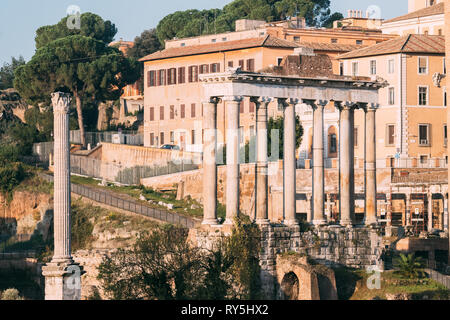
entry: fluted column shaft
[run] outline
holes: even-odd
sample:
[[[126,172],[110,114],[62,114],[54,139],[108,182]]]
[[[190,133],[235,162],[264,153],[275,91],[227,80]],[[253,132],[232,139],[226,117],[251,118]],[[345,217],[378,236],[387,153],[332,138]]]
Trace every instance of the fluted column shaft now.
[[[240,111],[240,103],[243,97],[235,96],[230,97],[224,97],[227,127],[226,134],[227,173],[226,194],[226,224],[233,224],[235,219],[239,213],[239,155],[239,127],[240,119],[239,115]]]
[[[253,99],[257,107],[256,122],[257,155],[256,176],[256,222],[259,224],[266,224],[269,222],[268,215],[268,137],[267,133],[268,117],[268,106],[271,101],[271,98],[260,98],[258,99]]]
[[[340,203],[341,225],[348,226],[353,224],[354,206],[354,111],[352,103],[345,103],[340,105],[340,136],[339,138],[340,146]]]
[[[203,158],[203,197],[204,211],[203,224],[208,225],[213,225],[218,224],[217,217],[217,170],[216,159],[217,137],[217,99],[212,99],[203,103],[204,116],[203,119],[204,137]]]
[[[71,206],[70,165],[69,123],[69,113],[70,95],[61,92],[52,94],[52,99],[54,115],[54,254],[52,262],[62,263],[71,262],[71,222],[70,218]]]
[[[432,195],[433,195],[430,191],[427,195],[428,197],[428,232],[430,232],[433,228],[433,209],[432,202],[433,204]]]
[[[324,165],[324,108],[328,101],[318,101],[317,103],[313,102],[309,102],[313,109],[313,182],[313,192],[314,196],[313,205],[313,225],[321,225],[326,224],[325,209]]]
[[[295,126],[296,122],[295,115],[295,107],[298,103],[298,100],[294,99],[281,100],[284,106],[284,220],[285,225],[293,225],[298,224],[296,217],[296,159],[295,155],[296,145],[296,135]]]
[[[376,173],[376,113],[377,105],[371,105],[365,107],[365,115],[366,131],[365,136],[366,140],[365,163],[366,185],[366,211],[365,224],[369,225],[377,223],[377,196]]]

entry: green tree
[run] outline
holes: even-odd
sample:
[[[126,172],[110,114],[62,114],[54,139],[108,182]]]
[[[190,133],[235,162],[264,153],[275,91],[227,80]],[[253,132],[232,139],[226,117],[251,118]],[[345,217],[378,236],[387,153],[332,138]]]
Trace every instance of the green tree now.
[[[323,27],[328,28],[332,28],[333,26],[334,21],[338,21],[343,19],[344,17],[341,13],[335,12],[337,13],[333,13],[329,18],[324,21],[323,26]]]
[[[268,122],[268,151],[271,152],[272,148],[272,130],[278,130],[279,134],[279,150],[278,159],[283,159],[284,155],[284,117],[279,117],[277,118],[270,118]],[[302,140],[304,132],[303,128],[300,121],[300,117],[296,116],[296,150],[300,147]],[[272,157],[275,155],[271,155]]]
[[[69,29],[67,26],[67,21],[68,17],[63,18],[60,22],[54,25],[44,26],[37,29],[35,41],[36,43],[36,49],[43,47],[55,40],[69,36],[76,35],[80,35],[92,38],[108,44],[112,42],[117,32],[116,26],[110,21],[105,21],[99,16],[95,14],[87,12],[80,15],[80,29]]]
[[[394,261],[396,266],[396,273],[397,273],[406,278],[411,278],[409,279],[417,278],[421,278],[425,275],[423,269],[424,262],[421,257],[417,257],[413,254],[405,255],[401,253],[399,257]]]
[[[116,100],[121,96],[123,87],[136,81],[139,77],[139,66],[136,60],[127,58],[117,49],[109,46],[104,42],[80,35],[73,35],[58,39],[38,49],[32,59],[25,65],[18,68],[16,72],[15,85],[21,96],[33,102],[49,102],[51,93],[57,91],[70,92],[74,98],[78,116],[78,123],[81,134],[82,145],[86,147],[82,103],[82,98],[101,101]]]
[[[13,88],[14,84],[14,73],[16,69],[20,66],[25,64],[26,63],[23,57],[21,56],[17,59],[13,57],[12,56],[11,63],[4,63],[2,67],[0,69],[0,90],[8,89],[9,88]]]
[[[137,60],[147,55],[154,53],[162,48],[157,36],[156,29],[151,29],[143,31],[141,35],[135,38],[133,47],[129,48],[127,52],[127,56],[134,58]]]

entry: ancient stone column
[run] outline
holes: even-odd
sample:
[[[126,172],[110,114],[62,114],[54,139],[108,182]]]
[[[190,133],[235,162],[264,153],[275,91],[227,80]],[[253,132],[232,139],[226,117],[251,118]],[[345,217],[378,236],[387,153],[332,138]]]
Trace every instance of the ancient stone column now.
[[[387,193],[386,196],[387,207],[386,212],[386,217],[387,221],[386,225],[387,227],[391,227],[392,225],[392,195],[391,193]]]
[[[294,225],[298,224],[296,217],[296,163],[295,150],[296,152],[295,108],[299,101],[298,99],[280,99],[279,101],[284,107],[284,223],[287,225]]]
[[[216,116],[218,99],[212,98],[211,99],[203,103],[204,116],[203,119],[204,137],[203,158],[203,198],[204,210],[203,225],[214,225],[218,224],[217,215],[217,170],[216,159],[217,137],[217,120]]]
[[[337,106],[340,110],[340,134],[339,138],[340,154],[340,221],[341,225],[346,226],[350,226],[353,224],[354,206],[354,106],[355,104],[351,102],[347,102],[343,103],[337,103]]]
[[[267,133],[268,111],[268,106],[272,99],[266,97],[265,97],[251,99],[256,105],[257,109],[256,120],[257,157],[256,172],[256,222],[259,224],[269,224],[268,213],[268,138]]]
[[[234,224],[235,219],[239,213],[239,179],[240,175],[239,168],[240,168],[239,161],[239,143],[240,105],[243,97],[235,96],[230,96],[222,98],[225,102],[225,109],[227,129],[226,130],[226,146],[227,172],[226,195],[226,220],[225,224]]]
[[[324,190],[325,192],[324,181],[324,131],[324,108],[329,102],[321,99],[320,101],[304,101],[313,108],[313,198],[314,196],[313,205],[313,219],[312,223],[315,225],[323,225],[327,223],[325,215],[325,197]]]
[[[313,218],[312,211],[312,193],[307,193],[306,196],[306,205],[307,221],[308,223],[312,223]]]
[[[81,297],[81,276],[82,270],[79,266],[73,262],[71,254],[71,225],[70,221],[71,203],[70,170],[69,118],[70,95],[59,92],[52,94],[52,99],[54,115],[54,255],[51,262],[42,268],[45,279],[45,300],[79,300]]]
[[[432,195],[433,195],[430,191],[427,195],[428,203],[428,232],[432,232],[431,231],[433,228],[433,208],[432,203],[433,205],[433,200]]]
[[[406,195],[406,218],[406,226],[411,226],[411,195],[412,194],[408,193]]]
[[[331,194],[327,194],[327,208],[328,216],[326,217],[328,222],[331,222],[332,220],[332,209],[331,198]]]
[[[448,205],[448,197],[446,193],[443,194],[444,216],[444,230],[449,231],[449,222]]]
[[[375,125],[376,123],[376,111],[379,106],[375,104],[365,105],[365,119],[366,127],[365,138],[366,140],[365,157],[366,191],[366,210],[365,225],[377,224],[377,195],[376,172],[376,129]]]

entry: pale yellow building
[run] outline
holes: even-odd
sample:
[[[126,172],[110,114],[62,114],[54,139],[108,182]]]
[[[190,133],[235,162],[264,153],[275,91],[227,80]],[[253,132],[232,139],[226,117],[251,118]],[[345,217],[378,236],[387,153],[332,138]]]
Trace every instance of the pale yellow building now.
[[[377,113],[377,157],[379,166],[386,165],[400,167],[445,167],[447,162],[447,123],[446,119],[447,109],[446,85],[442,79],[446,73],[445,58],[445,42],[443,36],[408,35],[370,47],[354,51],[340,56],[345,75],[380,77],[387,81],[388,85],[380,91],[380,108]],[[356,126],[364,128],[363,115],[355,115]],[[355,150],[355,156],[363,156],[363,150]]]

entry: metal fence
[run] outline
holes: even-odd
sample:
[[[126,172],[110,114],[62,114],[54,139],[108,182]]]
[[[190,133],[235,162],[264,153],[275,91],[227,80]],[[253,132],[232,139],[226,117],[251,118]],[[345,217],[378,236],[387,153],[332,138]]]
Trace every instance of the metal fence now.
[[[430,269],[426,269],[426,271],[431,279],[432,279],[440,283],[445,286],[450,290],[450,275],[445,275],[440,273],[440,272]]]
[[[118,183],[126,185],[140,185],[142,179],[188,171],[199,169],[199,165],[191,163],[184,163],[182,160],[181,163],[169,162],[165,165],[156,166],[144,166],[126,167],[121,165],[105,162],[101,160],[75,155],[71,155],[71,173],[86,176]]]
[[[175,213],[150,207],[136,200],[126,199],[122,198],[114,193],[76,184],[71,184],[71,189],[72,193],[76,194],[99,203],[107,205],[114,208],[120,209],[140,215],[144,216],[168,223],[180,226],[186,228],[194,228],[196,224],[195,220],[191,218]],[[50,182],[53,182],[53,176],[41,174],[42,178]]]
[[[54,142],[44,142],[40,143],[37,143],[33,144],[33,155],[38,158],[39,161],[43,163],[48,163],[50,154],[53,154],[54,150]]]
[[[143,134],[138,134],[137,132],[129,131],[123,131],[121,132],[86,132],[85,134],[86,144],[89,144],[93,147],[102,142],[107,143],[126,144],[124,145],[144,146],[144,139]],[[79,130],[71,130],[70,133],[70,143],[81,144],[81,138]]]

